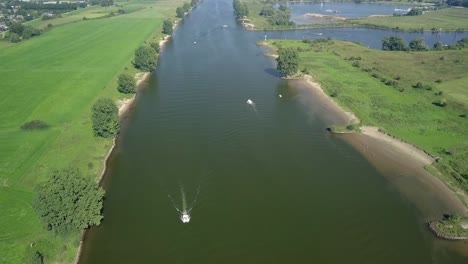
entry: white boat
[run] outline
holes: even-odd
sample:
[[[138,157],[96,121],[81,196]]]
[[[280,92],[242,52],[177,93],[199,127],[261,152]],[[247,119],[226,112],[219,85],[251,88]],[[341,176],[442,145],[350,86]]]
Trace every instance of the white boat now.
[[[228,28],[228,26],[226,25],[221,26],[224,28]]]
[[[180,218],[183,223],[187,223],[190,222],[191,218],[189,214],[188,213],[184,211],[181,216],[181,218]]]
[[[253,105],[255,103],[250,99],[248,99],[246,103],[250,105]]]

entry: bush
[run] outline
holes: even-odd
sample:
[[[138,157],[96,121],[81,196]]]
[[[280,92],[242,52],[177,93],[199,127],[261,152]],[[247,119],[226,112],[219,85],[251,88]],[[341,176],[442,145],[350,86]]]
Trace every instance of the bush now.
[[[434,102],[433,104],[438,106],[443,107],[447,106],[448,103],[446,99],[444,98],[440,98],[440,99]]]
[[[191,8],[191,5],[190,4],[186,2],[187,3],[184,3],[182,7],[185,12],[189,12]]]
[[[90,178],[83,177],[78,169],[71,167],[53,171],[50,178],[36,187],[36,195],[33,201],[33,207],[42,219],[48,229],[59,235],[66,235],[73,231],[80,231],[93,225],[99,225],[102,219],[101,211],[103,207],[103,200],[104,192],[95,181]]]
[[[49,126],[46,122],[39,120],[34,120],[27,122],[21,126],[21,129],[24,130],[43,130],[49,128]]]
[[[135,93],[136,88],[136,84],[135,80],[131,75],[124,73],[122,74],[120,74],[118,78],[118,91],[122,93],[128,94],[129,93]]]
[[[151,42],[150,45],[150,47],[154,49],[156,52],[157,53],[161,52],[160,51],[160,48],[159,43],[153,42]]]
[[[114,102],[110,99],[106,98],[101,98],[96,101],[92,107],[92,119],[94,135],[97,136],[107,138],[115,136],[118,132],[119,128],[118,109]]]
[[[405,42],[401,36],[391,36],[389,37],[385,37],[382,41],[382,50],[395,51],[406,51],[408,48]]]
[[[181,7],[177,7],[176,12],[176,16],[179,18],[183,18],[185,16],[185,12],[183,8]]]
[[[30,264],[43,264],[44,262],[44,257],[41,253],[36,251],[36,252],[33,253],[30,258],[29,261]]]
[[[143,47],[138,48],[135,53],[134,64],[136,68],[141,70],[143,71],[150,72],[154,70],[156,68],[157,64],[157,55],[156,51],[152,48],[147,46],[143,46]]]
[[[412,87],[420,89],[424,87],[424,85],[420,82],[417,83],[417,84]]]

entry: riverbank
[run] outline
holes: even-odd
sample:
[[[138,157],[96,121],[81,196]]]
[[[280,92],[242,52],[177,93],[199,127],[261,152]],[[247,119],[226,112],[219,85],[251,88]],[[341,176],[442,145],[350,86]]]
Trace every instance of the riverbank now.
[[[419,208],[434,217],[427,220],[437,220],[436,215],[440,216],[444,213],[455,212],[461,215],[467,215],[466,205],[468,201],[462,186],[454,183],[446,169],[447,159],[455,158],[459,165],[463,167],[464,151],[451,155],[443,155],[443,153],[433,151],[446,142],[451,145],[458,141],[446,141],[452,139],[460,124],[456,126],[448,119],[457,119],[453,122],[467,122],[459,117],[458,112],[463,111],[457,103],[455,109],[432,108],[431,103],[434,99],[434,93],[422,93],[412,88],[408,92],[400,82],[409,83],[410,88],[414,77],[405,72],[406,67],[398,59],[398,65],[394,64],[392,56],[400,56],[399,53],[371,50],[355,44],[338,41],[308,41],[269,40],[265,45],[277,47],[300,48],[299,55],[300,59],[299,68],[304,72],[314,75],[315,79],[306,74],[303,79],[311,93],[325,103],[320,103],[340,115],[341,125],[356,123],[361,121],[360,134],[340,135],[358,150],[375,165],[385,171],[395,171],[397,167],[405,168],[399,172],[407,175],[410,170],[414,176],[399,178],[389,176],[404,193],[415,200]],[[416,182],[420,182],[428,191],[439,197],[440,205],[428,205],[420,197],[426,195],[406,185],[416,186]],[[418,118],[407,114],[420,110],[402,110],[403,105],[408,104],[413,108],[416,101],[418,105],[427,100],[428,105],[424,111],[436,111],[429,116],[425,114]],[[374,75],[387,80],[389,75],[398,76],[400,91],[391,88],[379,80],[375,81]],[[421,55],[440,58],[443,53],[415,53],[419,60],[424,60]],[[446,52],[443,54],[460,58],[467,55],[466,51],[459,51],[456,53]],[[460,131],[458,144],[462,151],[465,132]],[[439,128],[431,134],[428,129],[433,122],[438,122]],[[425,129],[426,133],[422,135],[414,133],[415,126]],[[419,120],[410,126],[401,124],[410,118]],[[465,69],[447,65],[454,74]],[[444,122],[430,120],[436,117],[438,121],[441,115],[448,115]],[[444,87],[448,97],[452,92],[450,85]],[[373,74],[367,73],[367,65],[373,65]],[[405,54],[405,61],[411,62],[411,54]],[[413,66],[413,60],[411,68],[421,70],[421,64]],[[445,75],[447,85],[453,76]],[[450,136],[444,134],[445,129],[450,130]],[[440,129],[440,125],[445,123],[446,128]],[[458,96],[457,100],[461,103],[462,97]],[[431,76],[429,68],[426,76]],[[431,176],[430,171],[438,177]],[[396,167],[388,167],[391,163]],[[423,120],[429,123],[425,126]],[[375,61],[384,62],[376,64]]]
[[[42,252],[48,262],[72,263],[75,258],[77,245],[80,238],[79,231],[66,238],[56,237],[51,232],[44,229],[41,221],[31,206],[35,184],[46,179],[51,169],[69,166],[77,167],[86,175],[98,179],[104,167],[103,163],[113,143],[113,139],[94,138],[91,127],[91,106],[98,97],[107,97],[116,100],[123,97],[116,90],[119,73],[125,72],[135,74],[132,63],[135,50],[146,41],[157,41],[163,36],[160,29],[165,18],[175,18],[175,9],[182,1],[139,4],[138,11],[109,18],[90,20],[82,20],[55,27],[43,36],[10,46],[0,54],[0,61],[4,87],[10,90],[0,106],[3,120],[0,130],[0,142],[3,147],[0,153],[0,182],[4,183],[1,188],[0,204],[5,205],[2,209],[0,236],[5,238],[0,241],[1,263],[20,263],[37,249]],[[38,119],[47,122],[50,126],[49,130],[28,132],[21,131],[19,127],[25,122],[32,119]],[[122,30],[128,33],[124,39],[121,34]],[[81,36],[80,41],[75,40],[77,35]],[[18,58],[29,58],[22,61]],[[18,215],[18,210],[24,213]],[[131,106],[126,102],[125,107]],[[110,47],[107,43],[114,43]],[[32,249],[30,243],[35,245]]]

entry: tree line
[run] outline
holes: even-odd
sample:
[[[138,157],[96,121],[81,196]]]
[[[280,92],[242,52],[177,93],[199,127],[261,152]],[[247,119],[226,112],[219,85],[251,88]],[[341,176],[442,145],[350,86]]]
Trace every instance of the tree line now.
[[[426,51],[430,50],[424,42],[424,38],[418,38],[413,40],[407,45],[404,39],[400,36],[396,35],[397,36],[389,36],[385,37],[382,41],[382,50],[391,51]],[[431,50],[437,51],[451,49],[460,49],[468,47],[468,39],[467,37],[451,45],[445,45],[441,42],[436,42],[433,46]]]

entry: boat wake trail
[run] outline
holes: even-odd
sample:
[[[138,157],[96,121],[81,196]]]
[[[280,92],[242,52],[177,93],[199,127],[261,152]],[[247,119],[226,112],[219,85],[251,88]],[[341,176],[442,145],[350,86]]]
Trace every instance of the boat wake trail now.
[[[195,205],[198,200],[200,192],[200,185],[198,186],[196,194],[194,199],[191,203],[187,203],[186,193],[182,184],[179,184],[180,187],[181,201],[182,204],[180,208],[174,199],[171,195],[168,195],[168,196],[172,203],[174,208],[175,208],[180,215],[180,220],[184,223],[189,223],[191,219],[191,212],[193,209]]]

